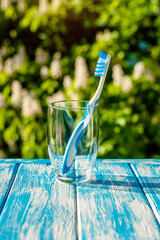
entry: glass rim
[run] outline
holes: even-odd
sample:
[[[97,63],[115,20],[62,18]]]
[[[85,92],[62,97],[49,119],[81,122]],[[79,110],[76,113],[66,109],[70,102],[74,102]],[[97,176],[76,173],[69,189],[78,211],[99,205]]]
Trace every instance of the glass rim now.
[[[86,102],[87,103],[90,101],[86,100],[62,100],[60,101],[54,101],[48,104],[49,109],[50,108],[62,110],[68,109],[73,110],[80,109],[84,109],[85,111],[86,107],[87,106],[83,107],[70,107],[64,106],[64,107],[52,105],[53,104],[60,103],[75,102],[80,102],[78,103],[82,102],[80,103]],[[98,104],[97,102],[97,105],[93,107],[92,105],[91,108],[95,108],[96,107],[97,109]]]

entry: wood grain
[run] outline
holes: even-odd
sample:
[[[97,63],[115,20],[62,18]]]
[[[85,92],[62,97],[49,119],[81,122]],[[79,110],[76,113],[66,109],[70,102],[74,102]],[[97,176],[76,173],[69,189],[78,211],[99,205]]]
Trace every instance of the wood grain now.
[[[8,158],[6,159],[0,159],[0,164],[4,163],[11,164],[17,164],[15,163],[23,164],[21,163],[26,164],[34,164],[32,163],[37,164],[51,164],[50,159],[24,159],[18,158],[20,159],[16,158],[17,159],[12,158]]]
[[[20,239],[34,240],[39,239],[76,239],[76,210],[75,191],[75,187],[72,185],[63,184],[55,181],[53,170],[51,165],[48,166],[39,164],[29,164],[27,165],[21,165],[8,198],[2,212],[0,219],[0,239],[6,240],[13,239],[17,240]]]
[[[103,159],[99,161],[103,161],[105,163],[116,163],[120,164],[123,163],[134,164],[141,163],[146,164],[150,164],[155,165],[160,164],[160,159]]]
[[[135,239],[142,240],[146,239],[150,240],[160,239],[160,231],[159,226],[148,202],[133,172],[128,164],[108,164],[102,161],[97,161],[95,172],[89,182],[77,187],[77,199],[78,221],[78,239],[105,239],[109,240],[120,239]]]
[[[11,165],[7,164],[0,164],[0,213],[1,213],[6,200],[11,187],[14,180],[14,172],[16,172],[16,169],[14,164]]]
[[[155,165],[160,164],[160,159],[98,159],[98,161],[103,161],[105,163],[120,163],[118,164],[122,163],[135,164],[139,163],[148,164],[153,164],[151,165],[157,164]],[[0,163],[21,163],[26,164],[30,163],[41,164],[51,164],[50,159],[24,159],[18,158],[20,159],[16,158],[18,159],[7,158],[9,159],[0,159]]]
[[[132,167],[132,168],[139,181],[148,200],[157,219],[160,225],[160,165],[153,165],[135,164],[130,166]]]

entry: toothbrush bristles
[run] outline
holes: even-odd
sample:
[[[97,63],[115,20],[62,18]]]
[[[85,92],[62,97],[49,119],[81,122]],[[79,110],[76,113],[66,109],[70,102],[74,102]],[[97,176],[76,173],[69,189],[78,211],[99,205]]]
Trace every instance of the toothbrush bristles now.
[[[101,51],[100,52],[99,57],[96,67],[95,71],[94,76],[102,76],[103,74],[107,63],[108,55]]]

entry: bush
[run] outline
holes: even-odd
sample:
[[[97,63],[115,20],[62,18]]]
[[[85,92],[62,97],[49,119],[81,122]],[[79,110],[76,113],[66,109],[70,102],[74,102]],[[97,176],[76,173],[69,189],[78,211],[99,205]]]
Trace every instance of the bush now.
[[[47,12],[40,12],[38,6],[31,6],[24,11],[20,11],[16,5],[11,5],[4,11],[0,11],[1,26],[0,31],[0,133],[0,157],[48,158],[48,154],[46,138],[47,118],[47,102],[62,99],[91,99],[98,85],[99,79],[93,77],[94,70],[100,50],[111,54],[112,59],[104,88],[99,102],[100,114],[100,128],[101,132],[98,158],[160,158],[160,70],[159,66],[160,44],[159,32],[160,16],[158,10],[158,1],[141,0],[141,1],[128,0],[98,1],[93,0],[87,1],[80,0],[76,5],[73,1],[63,1],[54,9],[49,5]]]

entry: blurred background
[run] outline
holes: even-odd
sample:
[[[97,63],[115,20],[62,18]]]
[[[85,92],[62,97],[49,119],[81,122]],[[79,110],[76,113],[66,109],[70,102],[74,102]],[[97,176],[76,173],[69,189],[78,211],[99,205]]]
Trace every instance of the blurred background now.
[[[48,158],[48,153],[46,137],[47,133],[47,104],[55,100],[72,99],[84,99],[89,100],[93,95],[99,83],[99,78],[93,78],[94,71],[100,50],[110,54],[112,58],[106,81],[99,102],[100,128],[100,140],[98,158],[160,158],[160,26],[160,9],[158,0],[70,0],[0,0],[0,7],[0,158]]]

